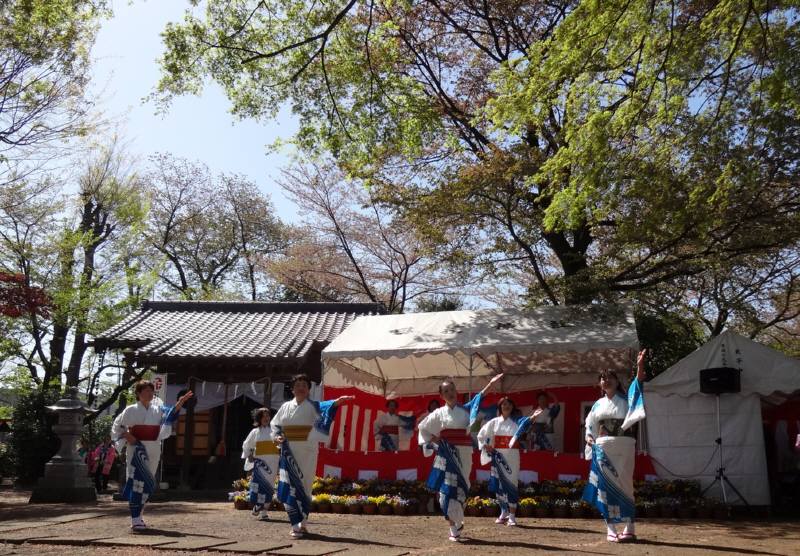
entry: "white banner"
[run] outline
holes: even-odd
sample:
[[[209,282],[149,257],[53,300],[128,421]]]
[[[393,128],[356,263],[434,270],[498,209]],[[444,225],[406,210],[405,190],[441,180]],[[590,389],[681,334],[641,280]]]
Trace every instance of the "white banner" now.
[[[152,380],[154,387],[154,392],[156,397],[160,398],[162,402],[166,404],[167,400],[167,374],[154,374]]]

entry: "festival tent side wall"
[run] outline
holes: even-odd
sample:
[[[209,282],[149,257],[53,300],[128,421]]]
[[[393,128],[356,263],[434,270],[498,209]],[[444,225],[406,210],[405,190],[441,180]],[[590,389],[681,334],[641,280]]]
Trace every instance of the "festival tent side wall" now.
[[[372,451],[370,422],[384,409],[385,398],[400,401],[400,413],[420,415],[431,399],[439,399],[438,388],[443,379],[452,378],[465,399],[485,386],[491,375],[504,372],[503,379],[487,398],[487,403],[493,403],[501,394],[511,394],[522,411],[527,412],[535,402],[538,391],[546,389],[561,405],[561,412],[554,426],[553,445],[559,451],[530,451],[522,454],[523,480],[560,479],[585,476],[589,464],[581,458],[584,414],[598,397],[597,372],[611,369],[630,377],[638,347],[634,318],[629,306],[589,306],[545,307],[529,310],[503,309],[425,313],[359,317],[323,351],[323,382],[326,398],[355,393],[356,401],[342,408],[332,429],[330,451],[322,451],[319,459],[337,468],[346,467],[360,473],[355,462],[359,457],[383,478],[394,478],[392,466],[380,467],[385,454]],[[401,451],[392,455],[394,464],[416,469],[419,478],[431,464],[412,448],[415,439],[405,446],[401,437]],[[642,465],[643,473],[653,473],[651,466]],[[482,480],[479,470],[475,476]]]
[[[761,399],[779,393],[790,395],[800,389],[800,362],[731,331],[726,331],[645,384],[645,400],[647,419],[648,447],[658,475],[665,477],[687,477],[699,480],[704,488],[713,482],[720,463],[716,439],[721,436],[723,461],[726,476],[750,505],[770,505],[770,494],[761,413]],[[741,392],[722,394],[719,399],[721,435],[717,431],[716,396],[700,393],[699,370],[717,367],[733,367],[741,370]],[[722,501],[723,495],[718,481],[706,494]],[[726,487],[729,504],[744,504],[731,488]]]

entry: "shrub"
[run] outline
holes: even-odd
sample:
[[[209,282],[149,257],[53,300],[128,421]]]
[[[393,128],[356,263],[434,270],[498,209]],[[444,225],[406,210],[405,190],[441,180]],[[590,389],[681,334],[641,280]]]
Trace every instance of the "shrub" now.
[[[45,408],[49,405],[53,405],[61,397],[56,389],[47,389],[43,391],[32,391],[21,394],[14,409],[13,418],[14,427],[11,435],[9,444],[14,462],[17,482],[22,485],[32,485],[43,475],[45,465],[59,449],[60,441],[52,430],[51,425],[55,423],[56,416],[48,414]]]

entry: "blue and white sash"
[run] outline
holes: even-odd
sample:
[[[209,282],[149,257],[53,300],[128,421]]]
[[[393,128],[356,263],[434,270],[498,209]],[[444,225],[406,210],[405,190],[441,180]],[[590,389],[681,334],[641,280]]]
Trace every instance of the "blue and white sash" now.
[[[426,484],[431,491],[438,492],[440,507],[445,519],[449,519],[450,505],[454,503],[460,506],[463,514],[463,507],[469,489],[467,479],[463,475],[460,455],[457,448],[443,439],[439,439],[438,446],[432,469]]]
[[[142,443],[140,442],[127,448],[133,450],[133,455],[131,461],[131,467],[122,495],[129,503],[131,517],[136,518],[141,515],[144,505],[149,497],[155,490],[156,485],[155,480],[149,469],[149,458],[146,450]],[[132,469],[132,476],[130,473]]]
[[[635,514],[635,508],[632,477],[635,457],[635,439],[628,437],[600,437],[592,447],[592,457],[589,478],[583,493],[583,500],[593,505],[598,509],[605,520],[611,523],[628,523],[634,520]]]
[[[274,488],[272,484],[273,472],[267,463],[259,458],[255,458],[253,462],[253,469],[249,489],[249,501],[255,506],[262,506],[271,502],[274,494]]]
[[[311,493],[307,493],[303,484],[303,475],[292,452],[288,441],[284,440],[280,445],[279,476],[277,495],[278,500],[284,504],[290,521],[293,526],[301,524],[309,516],[311,504]]]
[[[380,438],[380,450],[388,452],[394,451],[398,451],[399,448],[390,434],[385,432],[379,432]]]
[[[519,493],[518,486],[514,480],[511,468],[505,458],[496,448],[491,454],[491,459],[490,478],[488,484],[489,493],[493,493],[502,510],[508,511],[510,505],[516,506],[519,501]]]

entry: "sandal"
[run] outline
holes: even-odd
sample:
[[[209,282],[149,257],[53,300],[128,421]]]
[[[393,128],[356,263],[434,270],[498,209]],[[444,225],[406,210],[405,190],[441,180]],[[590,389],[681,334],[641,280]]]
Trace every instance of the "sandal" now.
[[[608,533],[607,536],[607,541],[609,542],[616,543],[620,542],[619,537],[617,534]]]
[[[622,533],[622,534],[618,536],[618,542],[625,543],[629,543],[636,542],[637,538],[635,534],[629,533]]]
[[[299,530],[295,530],[293,529],[290,534],[291,538],[295,539],[299,539],[303,538],[303,532]]]
[[[504,524],[508,521],[508,517],[498,517],[495,521],[496,524]]]

